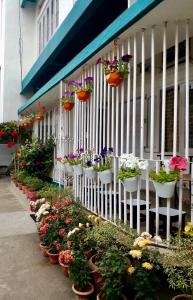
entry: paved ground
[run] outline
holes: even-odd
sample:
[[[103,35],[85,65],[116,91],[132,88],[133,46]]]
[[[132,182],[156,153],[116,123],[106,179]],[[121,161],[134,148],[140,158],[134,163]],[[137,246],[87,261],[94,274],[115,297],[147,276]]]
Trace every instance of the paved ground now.
[[[65,278],[59,266],[55,266],[50,264],[47,258],[42,257],[38,245],[38,240],[35,223],[30,217],[28,209],[28,202],[22,194],[10,183],[9,179],[0,177],[0,300],[74,300],[75,298],[73,293],[71,290],[71,283],[69,279]]]

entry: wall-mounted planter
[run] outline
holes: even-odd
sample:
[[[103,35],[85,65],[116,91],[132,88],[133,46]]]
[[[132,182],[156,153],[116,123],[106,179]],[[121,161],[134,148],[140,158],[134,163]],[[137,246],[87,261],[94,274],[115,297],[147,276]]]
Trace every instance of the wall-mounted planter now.
[[[118,72],[112,72],[108,74],[107,73],[106,78],[108,83],[111,87],[115,87],[119,86],[123,79],[122,75]]]
[[[112,182],[112,171],[110,170],[106,170],[104,171],[98,172],[98,175],[100,180],[102,184],[108,184]]]
[[[93,167],[88,167],[90,168],[84,168],[84,171],[85,175],[87,178],[95,180],[97,175],[96,171],[93,170]]]
[[[80,91],[76,93],[77,97],[80,102],[85,102],[89,99],[90,95],[90,92],[83,90],[81,91]]]
[[[68,163],[67,164],[66,162],[65,167],[66,172],[71,173],[73,173],[73,166]]]
[[[136,176],[137,177],[125,178],[122,182],[125,189],[125,191],[129,192],[133,192],[137,191],[138,185],[138,177]]]
[[[67,111],[71,111],[73,109],[74,105],[74,103],[72,102],[65,102],[63,105],[64,109]]]
[[[83,169],[81,165],[75,165],[73,166],[74,174],[79,176],[83,174]]]
[[[160,183],[153,181],[153,182],[157,195],[162,198],[171,198],[174,194],[175,187],[176,183],[176,181],[168,182],[164,183]]]

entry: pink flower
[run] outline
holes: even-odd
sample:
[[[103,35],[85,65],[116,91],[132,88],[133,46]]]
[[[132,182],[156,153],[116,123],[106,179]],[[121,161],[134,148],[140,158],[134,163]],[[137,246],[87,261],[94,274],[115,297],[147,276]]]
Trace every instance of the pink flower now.
[[[62,203],[59,199],[57,202],[56,200],[55,206],[54,204],[55,209],[60,209],[62,207]]]
[[[66,251],[61,251],[59,254],[59,263],[65,264],[66,265],[70,265],[73,261],[73,256],[71,255],[71,251],[69,250],[64,250]]]
[[[64,206],[70,206],[72,204],[72,200],[68,199],[66,200],[64,200],[63,204],[64,202]]]
[[[66,216],[63,212],[60,216],[60,218],[64,219],[65,217],[66,219]]]
[[[62,159],[62,157],[57,157],[56,159],[57,161],[61,161]]]
[[[60,237],[64,237],[65,233],[65,229],[63,228],[62,227],[59,231],[59,235]]]
[[[179,169],[177,170],[185,171],[187,166],[187,159],[183,157],[179,157],[175,156],[170,159],[169,167],[172,169]]]
[[[46,234],[49,228],[48,224],[46,224],[40,228],[40,232],[43,234]]]
[[[67,247],[70,251],[72,248],[72,241],[69,241],[68,239],[67,243]]]
[[[70,218],[66,218],[66,224],[72,224],[73,222],[74,221]]]
[[[58,243],[56,243],[55,246],[56,250],[59,251],[60,251],[61,247],[62,246]]]

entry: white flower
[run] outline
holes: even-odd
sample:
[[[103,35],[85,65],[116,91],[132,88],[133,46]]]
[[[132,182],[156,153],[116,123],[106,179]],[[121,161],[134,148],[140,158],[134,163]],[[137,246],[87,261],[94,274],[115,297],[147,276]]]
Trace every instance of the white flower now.
[[[143,237],[145,239],[151,239],[152,237],[152,235],[147,232],[143,232],[141,233],[141,237]]]
[[[140,161],[138,162],[138,166],[140,170],[146,170],[148,166],[148,165],[147,161],[143,160],[145,161]]]
[[[160,236],[156,235],[158,236],[155,235],[152,240],[157,243],[162,243],[163,242]]]
[[[143,237],[139,237],[137,238],[136,238],[133,245],[136,246],[137,246],[140,241],[144,240],[144,238]]]
[[[170,160],[164,160],[164,168],[167,173],[171,172],[170,171],[170,167],[169,166]]]

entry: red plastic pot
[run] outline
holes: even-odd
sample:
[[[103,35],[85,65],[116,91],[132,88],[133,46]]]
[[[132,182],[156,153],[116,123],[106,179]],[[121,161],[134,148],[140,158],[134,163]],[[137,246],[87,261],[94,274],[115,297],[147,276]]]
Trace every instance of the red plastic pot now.
[[[49,260],[51,264],[58,264],[59,253],[55,254],[50,252],[50,250],[47,250],[47,255],[49,256]]]
[[[111,87],[115,87],[120,86],[118,85],[122,82],[123,78],[122,75],[118,72],[113,72],[109,73],[107,76],[106,74],[106,78],[108,83]]]
[[[59,262],[60,265],[62,269],[63,273],[65,277],[69,277],[69,265],[64,265],[64,264]]]
[[[74,103],[70,102],[65,102],[63,106],[66,111],[71,111],[73,109],[74,105]]]
[[[44,120],[44,115],[36,115],[35,118],[37,121],[41,121]]]
[[[76,93],[77,97],[80,102],[85,102],[89,99],[90,95],[90,92],[83,90],[80,91]]]
[[[89,268],[92,272],[94,283],[94,284],[97,294],[99,293],[103,285],[105,280],[102,276],[100,272],[98,271],[98,267],[96,266],[95,261],[100,260],[101,256],[102,255],[93,255],[89,260],[88,264]]]
[[[42,243],[40,243],[40,246],[41,252],[44,257],[48,257],[48,252],[47,254],[48,249],[49,248]]]

